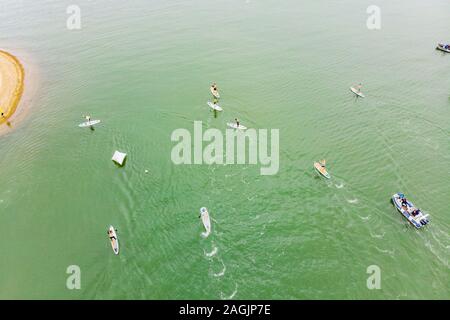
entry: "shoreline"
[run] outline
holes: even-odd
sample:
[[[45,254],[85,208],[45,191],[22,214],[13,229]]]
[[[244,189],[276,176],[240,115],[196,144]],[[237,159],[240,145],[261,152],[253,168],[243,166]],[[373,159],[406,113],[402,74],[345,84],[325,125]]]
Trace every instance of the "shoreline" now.
[[[6,51],[0,50],[0,110],[4,113],[3,117],[0,117],[0,126],[7,125],[9,124],[9,119],[14,115],[22,97],[24,89],[25,75],[24,67],[17,57]]]

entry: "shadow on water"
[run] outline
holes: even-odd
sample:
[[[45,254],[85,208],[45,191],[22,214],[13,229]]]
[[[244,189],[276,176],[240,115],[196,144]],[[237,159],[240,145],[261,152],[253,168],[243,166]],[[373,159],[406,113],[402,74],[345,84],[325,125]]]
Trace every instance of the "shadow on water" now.
[[[114,165],[118,168],[124,168],[126,164],[127,160],[128,157],[127,157],[123,160],[122,164],[116,163],[118,162],[113,161]]]

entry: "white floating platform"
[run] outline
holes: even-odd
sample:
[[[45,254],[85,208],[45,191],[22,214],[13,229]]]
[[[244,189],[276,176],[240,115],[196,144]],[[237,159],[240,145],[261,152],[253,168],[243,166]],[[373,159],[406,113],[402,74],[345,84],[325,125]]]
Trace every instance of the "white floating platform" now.
[[[118,152],[120,151],[115,151],[114,156],[113,154],[112,161],[113,161],[118,164],[122,166],[124,162],[127,155],[126,153]]]

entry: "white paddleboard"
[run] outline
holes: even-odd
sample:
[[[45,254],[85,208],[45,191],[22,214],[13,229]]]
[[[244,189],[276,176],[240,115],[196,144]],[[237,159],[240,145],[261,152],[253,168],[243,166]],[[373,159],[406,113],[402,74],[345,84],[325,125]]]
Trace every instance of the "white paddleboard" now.
[[[360,92],[356,89],[354,87],[350,87],[350,90],[355,94],[360,97],[365,98],[365,95],[361,92]]]
[[[200,216],[203,224],[205,228],[206,232],[205,236],[208,236],[211,232],[211,223],[209,214],[207,210],[207,208],[203,207],[200,210]]]
[[[234,129],[246,130],[248,128],[240,124],[238,127],[236,123],[227,123],[228,127],[230,127]]]
[[[218,91],[214,90],[214,88],[212,87],[210,87],[210,90],[213,96],[217,98],[220,98],[220,95]]]
[[[101,120],[93,120],[79,124],[79,127],[90,127],[101,122]]]
[[[117,255],[119,254],[119,243],[117,235],[115,230],[113,226],[110,226],[108,231],[112,231],[112,235],[116,238],[114,239],[110,239],[111,245],[114,253]],[[108,237],[110,237],[110,233],[108,233]]]
[[[223,111],[223,109],[218,105],[208,101],[208,103],[207,101],[208,106],[217,111]]]

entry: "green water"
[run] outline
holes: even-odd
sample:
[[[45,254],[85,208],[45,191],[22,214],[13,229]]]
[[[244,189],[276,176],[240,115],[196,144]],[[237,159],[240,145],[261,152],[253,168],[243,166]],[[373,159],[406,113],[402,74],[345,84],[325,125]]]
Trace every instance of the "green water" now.
[[[449,128],[450,124],[450,56],[434,50],[438,41],[450,41],[450,4],[447,0],[377,1],[382,13],[382,30],[371,31],[366,28],[367,8],[373,1],[224,0],[220,1],[81,1],[82,30],[66,30],[66,8],[74,1],[2,1],[0,13],[0,46],[12,52],[26,52],[39,71],[39,87],[32,99],[30,114],[10,133],[0,137],[0,298],[123,299],[444,299],[450,298],[450,217],[449,208],[450,168]],[[170,159],[172,131],[178,128],[193,130],[193,120],[203,121],[204,128],[225,128],[226,122],[236,117],[251,128],[280,128],[280,171],[275,176],[260,176],[259,165],[175,166]],[[398,214],[388,200],[396,192],[402,192],[431,216],[432,223],[424,230],[415,230]],[[220,86],[224,111],[216,119],[208,109],[209,85],[215,80]],[[77,264],[81,270],[81,290],[66,289],[66,267]],[[204,240],[198,214],[201,206],[207,206],[213,219],[213,233]],[[333,178],[328,182],[318,177],[312,169],[313,161],[326,157]],[[120,256],[113,255],[105,230],[111,223],[118,229],[121,248]],[[366,285],[370,264],[381,268],[381,290],[369,290]],[[94,131],[77,128],[86,112],[103,121]],[[109,160],[116,149],[129,153],[126,165],[120,169]],[[368,98],[356,100],[347,88],[361,80]]]

